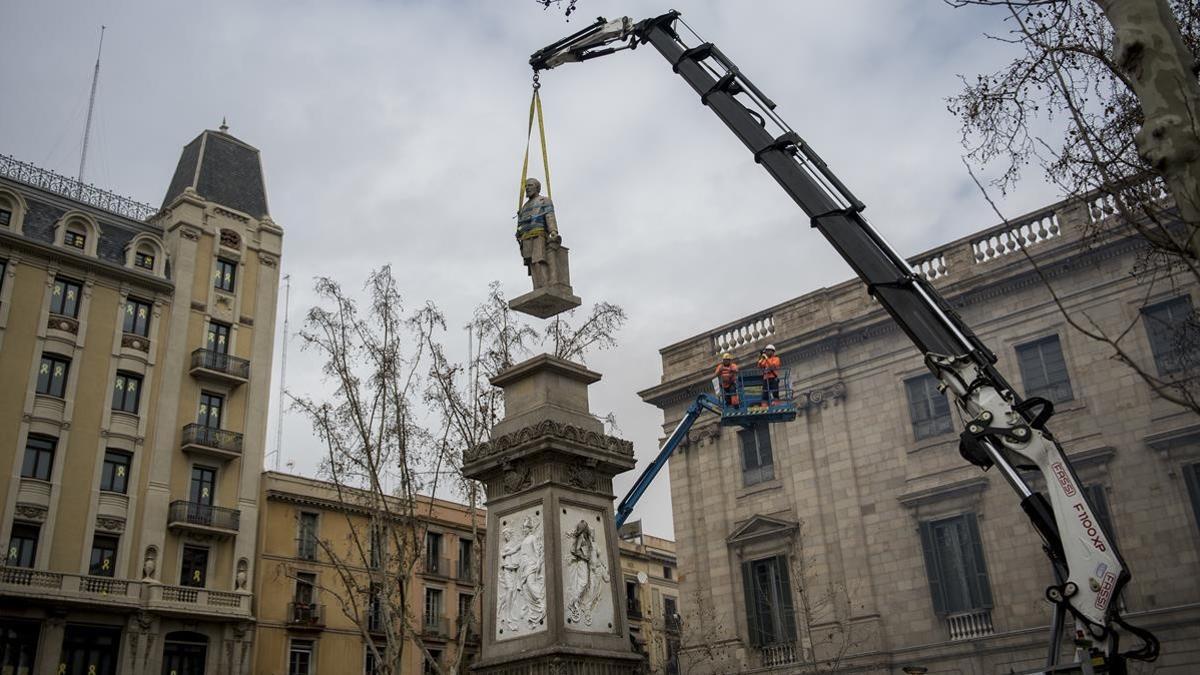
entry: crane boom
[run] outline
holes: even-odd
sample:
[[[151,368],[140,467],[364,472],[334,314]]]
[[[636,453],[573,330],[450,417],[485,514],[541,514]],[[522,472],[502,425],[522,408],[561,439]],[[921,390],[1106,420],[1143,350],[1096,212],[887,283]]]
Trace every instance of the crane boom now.
[[[753,154],[754,158],[809,217],[811,226],[819,231],[865,283],[868,291],[923,354],[925,363],[967,421],[959,447],[965,459],[985,469],[996,467],[1019,497],[1023,509],[1042,538],[1061,580],[1047,589],[1047,598],[1056,605],[1056,617],[1067,611],[1096,639],[1105,641],[1105,656],[1154,660],[1159,646],[1152,634],[1124,623],[1116,612],[1116,599],[1131,577],[1110,533],[1105,530],[1062,449],[1045,424],[1054,411],[1051,402],[1038,398],[1023,399],[994,366],[997,359],[932,286],[894,250],[863,216],[864,205],[833,173],[813,148],[774,113],[775,104],[710,41],[688,46],[677,31],[678,11],[642,21],[598,19],[594,24],[535,53],[529,60],[535,72],[647,44],[654,47],[728,128]],[[1136,634],[1145,644],[1139,649],[1117,655],[1114,622]],[[1032,490],[1017,470],[1036,469],[1044,476],[1047,495]],[[678,427],[652,467],[660,467],[677,443]],[[694,403],[679,426],[695,421]]]

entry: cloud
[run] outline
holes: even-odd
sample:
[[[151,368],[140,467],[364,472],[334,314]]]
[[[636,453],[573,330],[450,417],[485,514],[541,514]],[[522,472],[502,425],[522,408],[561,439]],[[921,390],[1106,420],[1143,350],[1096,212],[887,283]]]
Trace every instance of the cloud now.
[[[154,204],[160,200],[183,144],[227,117],[234,133],[262,150],[272,215],[286,230],[283,272],[293,275],[292,330],[312,302],[310,277],[330,274],[354,288],[371,268],[392,263],[412,306],[433,298],[446,310],[452,327],[464,326],[491,279],[501,279],[511,297],[528,284],[511,236],[529,93],[529,53],[587,24],[586,16],[619,16],[630,3],[584,0],[570,22],[532,2],[143,2],[10,2],[0,36],[13,58],[0,61],[0,77],[7,103],[0,125],[0,151],[74,175],[98,25],[108,24],[88,180]],[[627,307],[630,318],[620,349],[595,355],[589,364],[606,375],[592,393],[596,412],[615,411],[624,435],[634,441],[642,467],[656,452],[663,418],[634,393],[658,381],[658,348],[776,303],[852,277],[805,218],[651,47],[564,68],[543,75],[554,195],[571,255],[575,291],[587,301],[608,300]],[[867,205],[873,222],[903,254],[911,254],[994,224],[995,218],[972,189],[960,163],[957,126],[942,102],[957,89],[956,75],[988,71],[1003,60],[1004,46],[978,37],[985,30],[998,31],[997,14],[914,1],[885,3],[679,2],[687,22],[729,54]],[[321,453],[303,419],[285,415],[284,453],[298,471],[313,472]],[[666,472],[635,513],[653,534],[672,534]],[[288,387],[309,393],[321,391],[319,366],[293,342],[289,358]],[[1033,180],[1003,205],[1014,215],[1055,199],[1053,190]],[[466,336],[450,333],[446,340],[465,354]],[[633,472],[618,479],[618,493],[633,481]]]

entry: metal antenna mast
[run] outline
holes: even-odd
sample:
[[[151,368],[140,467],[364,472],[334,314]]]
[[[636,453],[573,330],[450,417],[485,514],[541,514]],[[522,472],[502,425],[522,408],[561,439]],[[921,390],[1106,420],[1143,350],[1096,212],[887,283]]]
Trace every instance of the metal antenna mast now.
[[[284,409],[285,405],[285,389],[288,345],[289,337],[290,291],[290,274],[284,276],[285,286],[285,310],[283,328],[283,336],[281,356],[281,372],[279,386],[279,408],[277,412],[277,425],[274,469],[279,472],[281,465]]]
[[[86,119],[78,176],[79,187],[81,191],[83,182],[88,148],[90,139],[90,130],[92,122],[99,74],[100,70],[100,60],[102,48],[104,31],[106,27],[102,24],[97,55],[91,87],[88,111]]]

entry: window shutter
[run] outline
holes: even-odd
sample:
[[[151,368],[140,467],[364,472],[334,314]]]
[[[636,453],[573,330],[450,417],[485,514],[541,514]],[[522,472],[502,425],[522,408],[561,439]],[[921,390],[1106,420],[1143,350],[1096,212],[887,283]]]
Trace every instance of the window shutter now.
[[[746,614],[747,618],[749,645],[755,647],[760,646],[762,642],[761,629],[758,618],[757,598],[754,589],[752,562],[742,562],[742,569]]]
[[[783,642],[794,642],[797,638],[797,629],[794,602],[792,596],[792,588],[790,584],[790,573],[787,555],[781,555],[776,558],[776,563],[778,571],[779,596],[782,600],[783,622]]]
[[[941,573],[935,548],[931,523],[923,521],[920,525],[920,535],[934,612],[940,615],[946,613],[946,604],[944,594],[944,586],[941,579]]]
[[[992,608],[993,602],[984,559],[982,543],[977,524],[975,514],[969,513],[963,516],[967,532],[967,537],[970,547],[970,556],[967,555],[969,580],[972,591],[972,600],[976,608]]]
[[[1200,464],[1193,464],[1184,467],[1184,474],[1191,502],[1193,513],[1199,526],[1200,524]]]

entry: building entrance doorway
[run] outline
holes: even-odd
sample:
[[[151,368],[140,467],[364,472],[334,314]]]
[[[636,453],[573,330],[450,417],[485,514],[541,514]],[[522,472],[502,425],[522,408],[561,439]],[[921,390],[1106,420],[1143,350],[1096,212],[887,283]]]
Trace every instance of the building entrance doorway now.
[[[167,634],[164,644],[163,666],[162,675],[204,675],[206,662],[207,642],[207,637],[199,633],[179,631]]]

